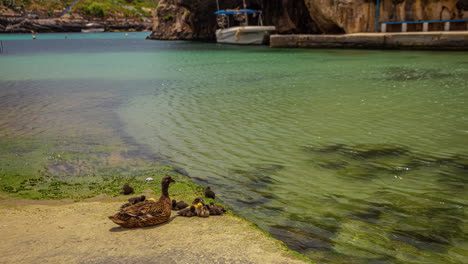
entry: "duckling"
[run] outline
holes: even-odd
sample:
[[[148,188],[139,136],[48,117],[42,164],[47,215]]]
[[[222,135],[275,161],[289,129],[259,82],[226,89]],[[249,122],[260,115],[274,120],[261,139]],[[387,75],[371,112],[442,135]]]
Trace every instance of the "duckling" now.
[[[204,205],[201,212],[200,217],[209,217],[210,215],[209,207],[208,205]]]
[[[199,203],[194,207],[196,208],[196,212],[197,216],[202,217],[208,217],[210,214],[208,207],[208,206],[201,203]]]
[[[146,197],[143,195],[139,197],[133,197],[128,199],[128,203],[125,203],[125,204],[121,206],[121,210],[122,209],[135,204],[141,202],[145,201]]]
[[[128,202],[132,204],[134,204],[145,201],[146,198],[145,195],[141,195],[140,197],[133,197],[128,199]]]
[[[219,208],[212,202],[211,202],[209,207],[208,207],[210,211],[210,215],[218,215],[222,214],[221,210],[219,210]]]
[[[210,215],[220,215],[224,213],[225,211],[223,207],[218,205],[216,205],[212,202],[211,202],[208,208],[209,208]]]
[[[196,213],[196,209],[194,205],[191,206],[187,208],[185,208],[177,212],[178,214],[178,215],[186,217],[190,217],[198,215]]]
[[[215,199],[215,193],[210,189],[212,188],[208,187],[205,189],[205,197]]]
[[[183,201],[181,201],[177,202],[176,200],[172,200],[172,210],[174,210],[178,211],[187,207],[188,207],[188,204]]]
[[[126,184],[122,187],[123,191],[124,192],[120,192],[125,195],[126,195],[134,193],[134,189],[130,186],[127,184]]]
[[[205,204],[203,199],[201,198],[195,198],[193,202],[192,201],[192,205],[197,205],[198,203],[202,203],[204,205]]]

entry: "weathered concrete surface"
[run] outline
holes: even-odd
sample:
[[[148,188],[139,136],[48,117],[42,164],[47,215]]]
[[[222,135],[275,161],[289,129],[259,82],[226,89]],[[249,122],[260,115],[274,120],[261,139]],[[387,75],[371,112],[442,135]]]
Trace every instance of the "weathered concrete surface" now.
[[[283,244],[273,239],[254,227],[251,223],[232,215],[212,216],[208,218],[191,217],[193,218],[177,217],[165,224],[148,228],[125,229],[114,224],[107,217],[115,213],[122,203],[113,201],[74,202],[50,201],[1,201],[0,206],[0,231],[2,238],[0,245],[0,263],[145,263],[305,263],[293,255]]]
[[[439,49],[462,50],[468,50],[468,31],[446,32],[427,32],[395,33],[361,33],[337,35],[272,35],[270,38],[270,47],[277,48],[363,48],[386,49]]]

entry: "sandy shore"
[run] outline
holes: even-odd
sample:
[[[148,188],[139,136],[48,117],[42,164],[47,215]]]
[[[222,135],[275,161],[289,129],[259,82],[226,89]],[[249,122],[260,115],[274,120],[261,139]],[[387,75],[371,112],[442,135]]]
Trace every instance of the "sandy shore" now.
[[[106,218],[113,214],[122,203],[102,198],[83,202],[61,201],[27,201],[21,200],[0,202],[0,232],[3,238],[0,244],[0,263],[305,263],[298,259],[279,242],[267,236],[248,222],[232,215],[214,216],[207,218],[192,217],[192,218],[179,217],[174,213],[171,221],[165,224],[147,228],[123,229]]]

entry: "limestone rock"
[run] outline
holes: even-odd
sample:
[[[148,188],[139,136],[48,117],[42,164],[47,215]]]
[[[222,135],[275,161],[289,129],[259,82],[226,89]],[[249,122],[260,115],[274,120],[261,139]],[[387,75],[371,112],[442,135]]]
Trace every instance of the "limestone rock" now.
[[[257,0],[246,0],[249,8],[262,10],[265,24],[276,26],[278,34],[298,34],[323,33],[327,34],[369,32],[375,32],[375,0],[285,0],[279,1]],[[160,39],[194,39],[211,40],[215,39],[216,21],[214,13],[216,9],[216,1],[210,0],[161,0],[155,17],[153,33],[149,38]],[[468,19],[468,0],[380,0],[380,21],[412,21],[431,20]],[[243,8],[242,0],[219,0],[220,9],[232,8]],[[451,25],[451,29],[466,30],[466,23]],[[431,30],[443,30],[443,23],[431,24]],[[387,30],[399,31],[399,25],[394,25]],[[412,30],[421,25],[412,24],[408,29]]]
[[[157,39],[183,39],[214,40],[216,28],[216,17],[214,13],[217,9],[215,0],[161,0],[156,13],[155,22],[153,29],[153,34],[148,38]],[[254,0],[248,0],[247,4],[249,8],[262,10],[264,17],[264,23],[270,25],[275,25],[280,33],[316,33],[318,32],[303,1],[284,0],[280,1]],[[243,8],[242,0],[219,0],[220,9],[228,9]]]

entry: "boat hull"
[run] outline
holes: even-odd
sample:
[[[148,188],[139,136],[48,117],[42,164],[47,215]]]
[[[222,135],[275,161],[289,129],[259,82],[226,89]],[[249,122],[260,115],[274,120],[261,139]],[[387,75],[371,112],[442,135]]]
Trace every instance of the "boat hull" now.
[[[232,27],[224,29],[218,29],[216,32],[217,43],[222,43],[233,44],[256,45],[260,45],[265,43],[266,36],[268,36],[269,32],[275,30],[275,26],[241,26],[237,27]]]
[[[106,30],[103,28],[90,28],[86,29],[82,29],[81,32],[84,33],[99,32],[103,32]]]

